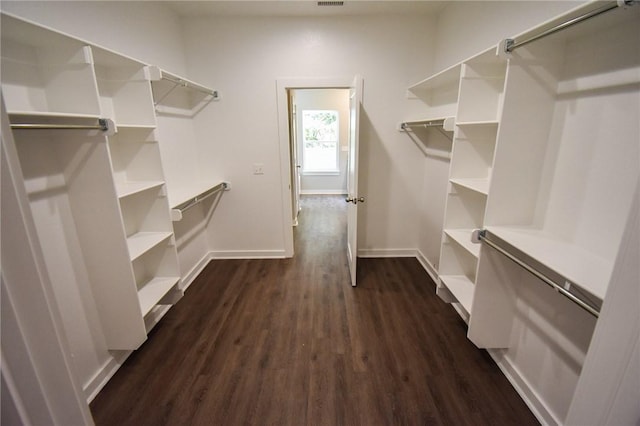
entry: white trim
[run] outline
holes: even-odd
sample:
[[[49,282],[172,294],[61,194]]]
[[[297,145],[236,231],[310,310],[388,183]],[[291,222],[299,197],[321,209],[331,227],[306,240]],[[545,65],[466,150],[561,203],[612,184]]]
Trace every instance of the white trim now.
[[[199,275],[213,258],[212,252],[207,252],[196,265],[193,266],[190,271],[185,274],[184,278],[182,278],[182,288],[185,292],[193,282]]]
[[[229,251],[212,251],[209,253],[212,259],[279,259],[287,257],[284,250],[250,250],[246,251],[238,250],[233,250]]]
[[[539,422],[543,425],[554,426],[562,424],[547,407],[543,400],[542,400],[529,383],[520,373],[516,366],[498,349],[487,349],[487,351],[505,376]]]
[[[312,189],[308,190],[301,190],[300,193],[302,195],[347,195],[347,194],[346,190],[342,189]]]
[[[357,256],[363,258],[379,258],[402,257],[417,257],[417,250],[413,249],[358,249]]]
[[[435,285],[437,286],[438,280],[438,273],[436,269],[433,265],[420,250],[417,250],[416,257],[418,261],[433,280]]]
[[[118,356],[113,356],[105,362],[102,366],[84,386],[84,392],[87,397],[87,404],[91,403],[93,400],[107,383],[111,379],[133,351],[117,351]]]
[[[336,77],[334,78],[280,78],[276,79],[276,92],[280,165],[280,176],[281,190],[280,194],[282,206],[282,219],[284,251],[282,257],[292,257],[294,253],[293,236],[293,226],[291,215],[292,208],[291,191],[291,168],[289,126],[289,116],[287,90],[292,89],[319,88],[351,88],[353,77]]]
[[[314,170],[309,171],[304,169],[301,171],[301,175],[309,177],[315,177],[313,176],[319,177],[334,176],[338,176],[341,174],[339,169],[331,170],[322,170],[324,171]]]

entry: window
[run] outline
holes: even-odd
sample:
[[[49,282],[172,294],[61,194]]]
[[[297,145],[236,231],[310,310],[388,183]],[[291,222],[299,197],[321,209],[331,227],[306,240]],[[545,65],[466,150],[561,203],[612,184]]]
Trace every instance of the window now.
[[[339,149],[339,138],[338,111],[330,110],[304,110],[302,118],[303,149],[302,158],[303,173],[312,174],[316,173],[320,174],[325,173],[339,173],[338,159]]]

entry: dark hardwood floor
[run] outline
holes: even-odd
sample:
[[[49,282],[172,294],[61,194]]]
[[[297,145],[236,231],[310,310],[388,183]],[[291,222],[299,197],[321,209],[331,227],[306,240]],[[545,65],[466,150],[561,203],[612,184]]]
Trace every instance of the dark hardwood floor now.
[[[466,326],[452,307],[436,297],[433,282],[414,258],[359,259],[359,287],[350,287],[345,250],[345,204],[341,196],[305,197],[295,238],[296,257],[288,260],[217,260],[210,263],[179,302],[153,330],[147,342],[133,354],[90,405],[97,425],[419,425],[424,424],[457,425],[525,425],[538,423],[486,352],[478,349],[466,338]]]

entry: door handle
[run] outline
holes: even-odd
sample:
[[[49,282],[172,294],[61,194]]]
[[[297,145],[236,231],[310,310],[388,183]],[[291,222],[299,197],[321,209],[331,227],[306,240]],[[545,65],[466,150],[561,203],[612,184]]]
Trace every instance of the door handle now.
[[[365,202],[365,198],[363,197],[349,197],[345,199],[345,202],[349,203],[350,202],[354,203],[352,204],[356,204],[359,202],[361,203]]]

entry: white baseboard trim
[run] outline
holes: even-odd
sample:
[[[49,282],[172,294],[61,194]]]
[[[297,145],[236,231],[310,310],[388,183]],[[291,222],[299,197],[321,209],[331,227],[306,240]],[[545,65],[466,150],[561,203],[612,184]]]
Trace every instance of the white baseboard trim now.
[[[110,359],[105,362],[102,366],[84,386],[84,393],[87,398],[87,404],[90,404],[93,400],[107,383],[114,375],[133,351],[113,351]]]
[[[420,250],[416,250],[416,257],[418,261],[429,275],[437,286],[438,280],[438,273],[436,269],[433,265]]]
[[[344,190],[324,189],[319,189],[315,190],[301,190],[300,193],[302,195],[345,195],[348,193]]]
[[[188,288],[197,277],[207,265],[209,261],[213,259],[212,253],[208,252],[202,257],[200,261],[195,264],[185,275],[182,279],[182,289],[186,291]]]
[[[212,259],[278,259],[285,258],[285,250],[250,250],[246,251],[240,250],[236,251],[232,250],[230,251],[214,251],[208,252]]]
[[[367,258],[376,258],[399,257],[417,257],[417,253],[415,249],[358,249],[357,254],[358,257]]]
[[[505,376],[540,423],[544,426],[555,426],[563,424],[548,408],[544,402],[531,386],[527,380],[521,375],[517,367],[507,358],[503,354],[500,350],[492,349],[488,349],[487,351]]]

